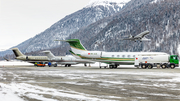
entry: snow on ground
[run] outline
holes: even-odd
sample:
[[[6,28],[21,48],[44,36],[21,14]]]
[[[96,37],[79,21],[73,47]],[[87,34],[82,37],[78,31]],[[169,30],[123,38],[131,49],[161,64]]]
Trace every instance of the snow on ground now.
[[[48,83],[55,84],[69,84],[77,86],[88,86],[92,87],[96,86],[102,89],[103,88],[111,90],[118,89],[128,94],[128,91],[135,94],[140,94],[142,95],[162,97],[166,96],[167,97],[176,99],[180,99],[180,96],[178,96],[173,93],[159,92],[162,89],[167,89],[167,91],[178,92],[180,91],[179,87],[180,81],[180,75],[177,71],[180,69],[164,69],[166,70],[158,69],[147,70],[141,69],[133,69],[132,67],[136,68],[131,65],[126,67],[131,67],[131,69],[97,69],[99,64],[97,61],[95,64],[91,64],[91,68],[92,67],[96,69],[92,69],[88,67],[84,67],[84,64],[73,65],[72,67],[65,67],[47,68],[49,67],[43,68],[38,68],[30,70],[17,71],[11,70],[13,71],[8,71],[3,68],[0,68],[0,81],[9,81],[8,76],[12,76],[10,83],[0,82],[0,101],[3,99],[3,101],[24,101],[23,97],[26,97],[32,99],[43,101],[57,101],[57,99],[52,98],[54,97],[69,98],[71,99],[97,101],[103,100],[104,101],[109,101],[110,98],[123,99],[126,97],[115,96],[109,95],[110,96],[88,94],[81,92],[76,91],[68,88],[52,88],[39,86],[38,84],[50,84]],[[131,90],[131,86],[134,87],[142,87],[143,89],[152,88],[157,92],[152,92],[146,93],[143,91],[135,89]],[[24,64],[25,65],[30,64],[25,62],[11,62],[1,61],[0,64],[4,64],[8,65],[12,64],[15,65],[20,65]],[[138,96],[137,95],[136,99],[148,99],[148,97]],[[107,66],[107,64],[101,63],[101,66]],[[166,71],[177,70],[174,72],[168,72]],[[125,88],[126,86],[130,86],[130,88]],[[48,95],[52,97],[43,96],[44,95]],[[96,66],[96,68],[92,66]],[[119,66],[124,67],[126,66]],[[55,78],[55,80],[52,79]]]
[[[10,66],[21,65],[34,65],[32,64],[27,62],[19,61],[0,61],[0,66],[6,66],[6,65]]]
[[[24,101],[18,96],[26,96],[26,97],[38,100],[45,101],[59,101],[54,99],[53,100],[53,96],[57,96],[69,98],[80,100],[97,101],[103,100],[104,101],[111,101],[113,100],[101,99],[95,97],[97,96],[81,93],[67,89],[63,90],[59,90],[51,88],[47,88],[39,86],[34,86],[29,84],[23,83],[16,83],[6,84],[0,83],[1,87],[0,92],[0,100],[2,97],[3,101]],[[43,94],[47,94],[52,96],[52,98],[46,98],[41,95]],[[111,97],[113,97],[112,95]]]
[[[14,91],[12,91],[13,89],[6,88],[8,87],[4,84],[0,83],[0,100],[3,101],[24,101],[24,100],[20,98],[20,97],[16,95]]]
[[[58,101],[55,99],[53,99],[53,96],[56,96],[75,99],[80,100],[100,101],[101,100],[106,101],[110,101],[105,98],[116,98],[121,99],[121,97],[112,96],[92,95],[74,91],[68,88],[58,89],[51,88],[28,84],[28,82],[29,81],[33,82],[33,78],[21,78],[21,76],[16,74],[32,75],[35,77],[56,77],[61,78],[61,77],[69,81],[63,81],[53,82],[56,83],[63,83],[77,85],[93,85],[93,82],[99,82],[99,86],[101,86],[110,89],[117,88],[117,89],[121,88],[123,92],[124,91],[128,90],[122,87],[124,86],[115,86],[118,85],[133,85],[138,87],[139,86],[151,88],[158,87],[163,88],[167,88],[171,90],[179,90],[180,92],[180,89],[177,89],[178,85],[176,84],[180,83],[180,74],[178,73],[150,72],[145,72],[141,71],[137,72],[131,71],[104,71],[100,72],[95,70],[90,71],[82,70],[70,70],[72,71],[66,70],[52,71],[46,70],[48,71],[17,71],[15,74],[14,72],[0,71],[0,78],[3,79],[7,79],[1,74],[7,73],[12,75],[16,78],[20,78],[17,80],[29,79],[25,81],[20,83],[18,82],[12,82],[9,84],[4,83],[0,83],[0,99],[3,99],[3,101],[23,101],[22,96],[26,96],[26,97],[38,100],[45,101]],[[121,76],[125,75],[133,77],[135,78],[130,78],[134,80],[140,80],[144,82],[155,82],[152,84],[154,85],[145,83],[139,82],[127,82],[126,79],[131,79],[128,77],[124,76],[122,80],[120,80],[116,78],[121,75]],[[180,96],[176,96],[171,94],[161,93],[147,93],[148,95],[155,96],[162,96],[171,97],[175,98],[180,99]],[[130,91],[133,93],[144,94],[144,92],[142,92],[134,90],[135,91]],[[81,83],[76,80],[82,80],[89,81],[89,83],[87,82]],[[52,97],[51,98],[47,98],[41,95],[51,95]],[[49,83],[47,82],[39,82],[35,81],[32,83]],[[147,79],[150,77],[158,77],[158,79],[154,78],[155,79]],[[146,79],[142,78],[137,78],[137,76],[143,77],[147,77]],[[161,82],[167,82],[165,83],[159,83]],[[167,77],[171,77],[172,78],[167,78]],[[140,98],[143,99],[147,99],[145,98]]]

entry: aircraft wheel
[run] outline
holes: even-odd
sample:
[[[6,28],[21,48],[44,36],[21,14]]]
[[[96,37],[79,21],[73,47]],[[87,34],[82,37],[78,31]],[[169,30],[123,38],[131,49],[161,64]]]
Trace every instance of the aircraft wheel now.
[[[57,67],[57,64],[55,64],[54,67]]]
[[[116,66],[112,65],[112,69],[116,68],[114,67]]]
[[[116,65],[113,67],[117,69],[118,66]]]

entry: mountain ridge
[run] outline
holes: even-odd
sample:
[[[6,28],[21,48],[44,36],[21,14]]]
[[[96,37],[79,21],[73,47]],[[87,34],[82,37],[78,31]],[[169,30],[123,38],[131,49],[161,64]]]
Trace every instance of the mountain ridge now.
[[[28,41],[25,41],[14,47],[18,47],[23,53],[25,53],[33,51],[37,51],[45,49],[49,49],[60,45],[62,43],[58,42],[54,42],[54,40],[58,38],[59,39],[63,40],[64,39],[81,28],[83,27],[87,27],[88,25],[106,17],[113,15],[115,13],[119,12],[121,9],[121,7],[115,4],[110,4],[109,2],[109,5],[105,6],[100,5],[89,7],[84,7],[84,8],[69,15],[68,15],[54,24],[50,27],[45,30],[45,31],[38,34],[32,38],[28,39]],[[2,56],[8,52],[12,54],[12,52],[8,51],[9,52],[5,51],[6,52],[0,52],[0,56]]]
[[[152,51],[157,52],[165,52],[171,54],[176,54],[178,53],[177,49],[179,45],[180,41],[179,37],[180,29],[179,31],[180,23],[180,1],[176,0],[132,0],[125,5],[124,5],[121,11],[114,12],[113,14],[108,13],[109,15],[80,28],[67,36],[64,39],[71,39],[75,38],[80,40],[87,50],[97,50],[101,51],[122,52],[126,51],[131,52],[144,51],[148,52]],[[150,42],[140,42],[124,41],[120,40],[125,36],[130,35],[128,34],[136,35],[146,30],[150,30],[150,34],[146,37],[153,40]],[[69,54],[68,50],[70,50],[68,43],[62,42],[55,42],[53,41],[56,46],[49,49],[56,55],[62,55]],[[97,6],[98,10],[100,8],[104,8],[104,6]],[[63,39],[63,37],[60,36],[55,39]],[[34,53],[35,56],[39,53]],[[85,9],[87,8],[82,8]],[[106,10],[108,9],[103,9]],[[76,26],[71,26],[74,27]],[[66,35],[68,34],[63,34]]]

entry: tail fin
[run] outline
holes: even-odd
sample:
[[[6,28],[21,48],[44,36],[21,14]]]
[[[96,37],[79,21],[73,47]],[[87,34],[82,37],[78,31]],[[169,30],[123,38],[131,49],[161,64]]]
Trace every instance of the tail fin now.
[[[49,59],[55,58],[55,56],[50,52],[52,51],[43,51]]]
[[[69,43],[71,48],[72,52],[76,54],[81,53],[83,51],[87,51],[83,45],[81,43],[79,39],[71,39],[67,40],[54,40],[57,41],[64,41]]]
[[[21,53],[21,51],[17,48],[12,48],[12,50],[14,53],[16,57],[22,56],[26,56],[25,55]]]

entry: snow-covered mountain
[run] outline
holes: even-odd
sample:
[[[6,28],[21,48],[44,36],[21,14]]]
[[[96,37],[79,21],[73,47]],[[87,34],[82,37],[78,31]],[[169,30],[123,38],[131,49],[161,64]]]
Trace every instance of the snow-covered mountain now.
[[[117,5],[122,8],[124,5],[130,1],[132,0],[92,0],[85,6],[87,7],[91,7],[100,6],[98,5],[103,6],[112,6],[113,8],[113,5]]]
[[[79,30],[69,37],[69,39],[73,38],[77,38],[81,40],[89,51],[90,50],[114,51],[149,51],[165,52],[171,54],[178,54],[177,49],[179,45],[180,41],[180,6],[180,1],[176,0],[131,0],[130,2],[125,5],[123,11],[116,13],[114,16],[103,19],[94,23],[90,25],[86,28]],[[144,31],[149,29],[150,33],[147,37],[151,39],[153,41],[149,42],[140,42],[124,41],[120,40],[131,34],[135,36],[136,35]],[[112,22],[108,20],[113,19]],[[82,33],[86,31],[86,34]]]
[[[60,45],[60,41],[59,43],[54,41],[56,39],[66,39],[68,36],[77,31],[81,28],[87,27],[89,25],[97,21],[106,17],[112,16],[114,14],[121,11],[121,9],[122,5],[120,5],[117,3],[113,1],[105,0],[94,0],[92,1],[82,9],[72,14],[68,15],[56,23],[51,26],[51,27],[47,29],[43,32],[35,36],[27,41],[23,42],[20,44],[13,47],[17,47],[24,53],[34,51],[42,50],[43,49],[47,49],[59,46]],[[8,52],[7,51],[5,52],[0,52],[0,56],[1,56]]]
[[[180,0],[132,0],[126,3],[123,7],[117,2],[109,2],[112,0],[103,1],[105,0],[99,0],[97,1],[92,1],[81,10],[74,13],[66,17],[50,27],[45,31],[31,39],[25,42],[18,46],[22,50],[23,48],[25,53],[26,52],[48,48],[51,48],[51,52],[52,50],[55,55],[63,55],[70,50],[69,44],[64,42],[62,43],[54,42],[54,39],[70,39],[75,38],[80,39],[84,46],[89,50],[115,51],[150,51],[165,52],[171,54],[177,54],[177,49],[179,45],[180,41]],[[142,42],[122,41],[121,39],[128,35],[136,35],[146,30],[150,30],[150,34],[146,37],[151,39],[151,42]],[[52,47],[57,47],[53,49]]]

